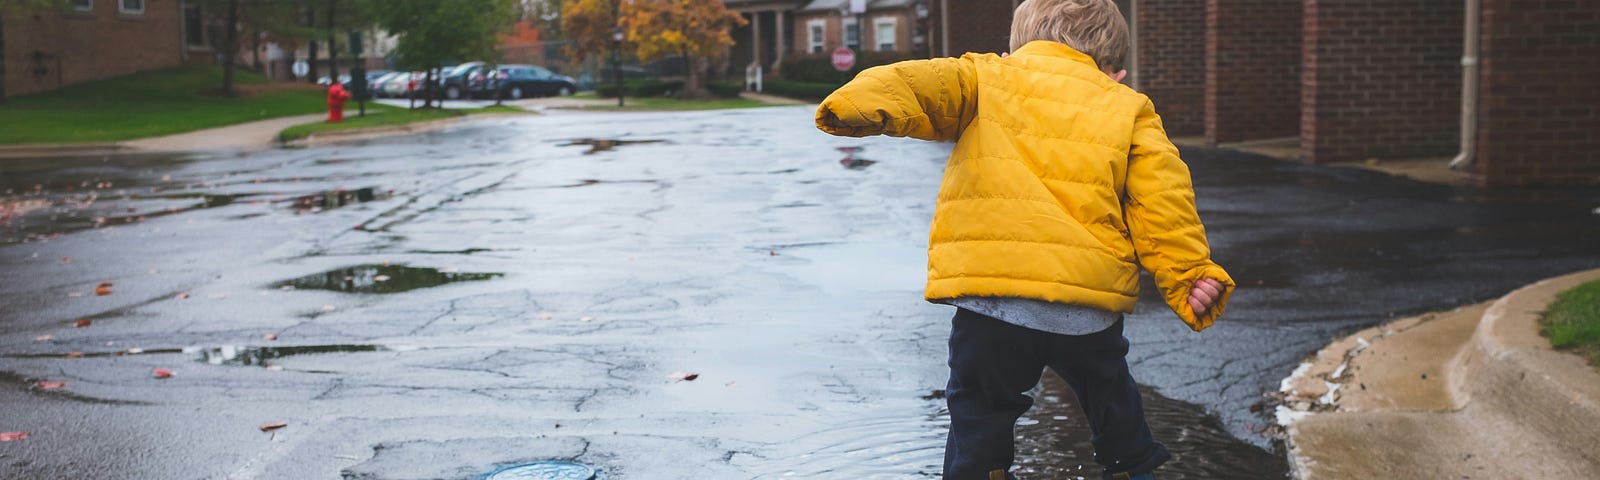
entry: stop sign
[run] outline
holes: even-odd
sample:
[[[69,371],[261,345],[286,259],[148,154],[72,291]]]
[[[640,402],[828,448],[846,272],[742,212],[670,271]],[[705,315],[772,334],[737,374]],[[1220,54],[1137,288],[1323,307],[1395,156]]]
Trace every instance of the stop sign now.
[[[832,52],[832,63],[835,68],[840,71],[849,71],[854,65],[856,60],[854,52],[850,49],[846,47],[840,47]]]

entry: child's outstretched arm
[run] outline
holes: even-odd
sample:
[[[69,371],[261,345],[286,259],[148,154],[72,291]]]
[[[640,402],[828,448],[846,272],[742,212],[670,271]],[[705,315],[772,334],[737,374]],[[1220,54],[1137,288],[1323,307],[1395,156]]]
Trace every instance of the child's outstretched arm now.
[[[859,137],[881,134],[930,140],[956,139],[975,115],[977,102],[976,71],[972,61],[966,58],[940,58],[936,59],[906,61],[868,69],[824,99],[816,115],[818,129],[833,135]]]
[[[1125,215],[1140,263],[1153,274],[1166,302],[1173,311],[1196,332],[1208,327],[1222,314],[1236,286],[1230,276],[1219,266],[1211,261],[1209,246],[1194,203],[1194,194],[1189,170],[1168,138],[1152,104],[1147,100],[1135,123],[1126,183]]]

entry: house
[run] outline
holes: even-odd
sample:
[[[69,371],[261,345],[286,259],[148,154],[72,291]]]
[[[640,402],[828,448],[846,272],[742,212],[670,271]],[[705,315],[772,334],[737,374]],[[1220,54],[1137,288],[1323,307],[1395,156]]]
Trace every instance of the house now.
[[[1318,164],[1396,158],[1439,158],[1480,185],[1600,185],[1600,90],[1594,82],[1600,75],[1600,5],[1595,2],[1533,2],[1514,0],[1116,0],[1130,23],[1132,37],[1128,84],[1153,99],[1170,134],[1203,136],[1208,145],[1267,141],[1297,146],[1302,161]],[[1000,53],[1008,49],[1009,23],[1018,0],[931,0],[930,5],[930,44],[935,56],[955,56],[967,51]]]
[[[5,14],[0,20],[0,53],[3,57],[5,95],[10,96],[58,89],[67,85],[130,74],[135,72],[179,65],[197,55],[209,60],[209,55],[191,51],[190,44],[203,44],[203,32],[186,28],[191,23],[198,24],[198,17],[189,15],[189,7],[179,0],[65,0],[57,7],[34,12]]]
[[[922,56],[928,52],[927,37],[928,0],[866,0],[864,13],[857,15],[850,12],[851,0],[723,0],[727,7],[740,13],[748,23],[730,33],[736,44],[730,48],[729,73],[738,74],[751,65],[759,65],[769,72],[777,71],[784,58],[792,55],[823,54],[844,45],[858,51],[894,51]]]

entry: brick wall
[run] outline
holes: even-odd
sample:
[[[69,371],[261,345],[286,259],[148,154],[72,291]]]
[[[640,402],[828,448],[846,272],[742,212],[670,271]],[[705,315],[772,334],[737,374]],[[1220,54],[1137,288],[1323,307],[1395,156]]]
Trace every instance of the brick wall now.
[[[31,16],[7,15],[5,20],[6,95],[16,95],[56,89],[58,79],[65,85],[124,75],[140,71],[178,65],[183,62],[179,0],[147,0],[143,15],[120,14],[115,1],[92,1],[93,11],[88,13],[62,13],[66,10],[48,10]],[[36,75],[35,51],[45,54],[44,66],[48,71],[43,75]],[[57,72],[56,57],[60,59],[61,70]]]
[[[1009,33],[1013,9],[1016,2],[1012,0],[931,0],[929,4],[931,13],[929,21],[934,22],[930,31],[930,44],[933,57],[944,56],[945,51],[943,41],[947,36],[940,29],[948,24],[949,56],[957,57],[967,52],[998,53],[1009,51]],[[950,19],[946,23],[943,16],[948,14]],[[946,6],[950,9],[947,13],[942,8]]]
[[[1490,186],[1545,184],[1600,185],[1600,6],[1589,0],[1558,1],[1510,0],[1484,0],[1482,4],[1481,53],[1477,157],[1475,167],[1479,181]]]
[[[1302,36],[1302,2],[1287,0],[1206,0],[1206,46],[1205,133],[1208,144],[1298,135],[1300,110],[1300,71]]]
[[[1307,162],[1320,163],[1371,158],[1406,158],[1453,155],[1459,149],[1462,45],[1464,4],[1458,0],[1306,0],[1303,89],[1300,124],[1302,149]]]
[[[1138,50],[1137,73],[1140,90],[1151,98],[1170,135],[1198,135],[1205,132],[1205,52],[1206,26],[1205,22],[1206,0],[1141,0],[1136,4],[1137,43]]]

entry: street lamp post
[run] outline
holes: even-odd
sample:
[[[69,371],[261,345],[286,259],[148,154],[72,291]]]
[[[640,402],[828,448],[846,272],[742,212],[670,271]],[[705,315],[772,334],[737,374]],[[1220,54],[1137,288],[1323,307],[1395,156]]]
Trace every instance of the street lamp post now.
[[[622,74],[620,67],[621,62],[620,49],[624,35],[619,25],[615,30],[613,36],[613,51],[612,60],[613,66],[614,82],[617,88],[618,103],[618,107],[624,107],[624,95]]]

